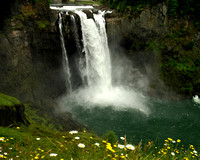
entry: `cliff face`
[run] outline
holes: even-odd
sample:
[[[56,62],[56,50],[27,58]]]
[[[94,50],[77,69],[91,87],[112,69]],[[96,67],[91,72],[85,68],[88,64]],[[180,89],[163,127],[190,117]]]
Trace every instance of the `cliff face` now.
[[[62,79],[61,60],[61,50],[60,43],[59,34],[56,28],[55,29],[55,24],[51,24],[51,18],[58,18],[53,15],[45,21],[34,19],[32,17],[28,17],[23,11],[25,11],[20,9],[18,13],[11,13],[12,17],[5,20],[3,29],[1,30],[0,39],[0,64],[1,62],[0,71],[1,74],[0,79],[0,90],[5,93],[16,97],[20,99],[24,102],[29,101],[33,101],[39,103],[46,99],[46,102],[57,97],[60,94],[65,91],[64,84],[64,79]],[[22,7],[29,5],[28,7],[32,6],[28,4],[22,4]],[[29,11],[32,12],[31,7]],[[48,16],[50,17],[50,11]]]
[[[151,7],[142,8],[143,10],[133,15],[121,15],[114,11],[110,14],[106,15],[107,29],[109,43],[113,58],[120,52],[124,52],[127,56],[147,79],[147,91],[150,95],[155,96],[172,98],[176,95],[175,92],[185,96],[191,96],[199,93],[199,88],[200,84],[198,82],[200,77],[195,74],[199,71],[200,67],[198,63],[200,59],[199,55],[200,51],[199,44],[199,32],[193,25],[192,19],[191,21],[189,17],[177,17],[173,19],[168,17],[168,6],[164,2]]]

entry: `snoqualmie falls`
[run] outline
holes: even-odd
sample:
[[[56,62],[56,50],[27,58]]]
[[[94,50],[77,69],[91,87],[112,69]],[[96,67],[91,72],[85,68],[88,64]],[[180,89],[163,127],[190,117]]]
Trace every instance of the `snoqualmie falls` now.
[[[117,82],[114,80],[116,75],[123,80],[123,75],[126,71],[121,68],[126,67],[130,68],[132,67],[127,60],[123,61],[126,58],[121,55],[119,56],[121,60],[119,64],[114,63],[112,58],[117,54],[110,51],[107,37],[105,15],[110,13],[107,11],[103,11],[99,10],[94,12],[92,6],[70,6],[56,7],[54,6],[50,9],[58,10],[59,28],[63,59],[63,72],[66,83],[67,93],[58,100],[61,107],[60,111],[69,111],[81,122],[87,125],[89,129],[93,130],[100,135],[104,134],[106,131],[113,130],[120,136],[126,135],[128,139],[138,144],[141,139],[149,139],[151,140],[168,137],[180,138],[184,137],[185,143],[198,144],[197,139],[200,139],[200,129],[198,112],[200,108],[198,103],[191,100],[172,101],[168,100],[161,100],[145,95],[143,91],[146,85],[147,84],[139,82],[144,81],[143,76],[136,68],[133,68],[136,79],[131,85],[123,83],[123,81],[119,81]],[[76,55],[74,59],[75,67],[70,65],[72,64],[68,57],[68,49],[65,45],[65,38],[63,32],[63,16],[68,17],[68,22],[72,27],[76,51]],[[74,87],[73,68],[76,68],[80,83],[78,86]],[[77,30],[80,25],[81,33]],[[129,77],[130,72],[127,71],[127,77]],[[123,70],[123,74],[121,74],[121,69]]]

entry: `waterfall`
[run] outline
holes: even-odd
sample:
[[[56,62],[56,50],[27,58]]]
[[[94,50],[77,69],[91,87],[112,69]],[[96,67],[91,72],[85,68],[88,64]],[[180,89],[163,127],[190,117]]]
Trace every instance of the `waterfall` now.
[[[64,39],[62,31],[62,21],[61,12],[59,15],[59,23],[61,43],[63,55],[63,65],[65,69],[66,75],[66,81],[70,89],[71,94],[63,97],[59,101],[60,105],[67,109],[72,111],[74,107],[81,106],[85,108],[100,107],[112,107],[119,110],[130,108],[138,110],[148,115],[149,113],[149,108],[146,107],[143,95],[136,91],[132,88],[128,88],[122,84],[120,84],[117,86],[112,84],[111,63],[110,52],[108,47],[108,43],[105,25],[105,21],[104,16],[107,12],[101,11],[97,13],[92,13],[93,16],[89,18],[87,16],[83,11],[77,10],[71,6],[73,12],[79,15],[82,34],[82,41],[80,38],[76,24],[75,17],[69,13],[73,27],[72,32],[74,36],[76,45],[76,58],[78,55],[78,69],[83,82],[86,80],[86,85],[82,86],[71,92],[71,75],[68,61],[67,54],[64,43]],[[68,11],[68,9],[57,8],[59,9],[57,10]]]
[[[86,70],[87,80],[89,87],[97,88],[101,90],[103,90],[107,89],[112,86],[111,83],[111,68],[110,55],[107,42],[107,37],[105,29],[105,21],[103,17],[104,16],[104,12],[100,12],[99,14],[94,14],[94,16],[95,22],[92,18],[88,19],[86,14],[84,12],[80,11],[76,11],[76,12],[79,16],[81,21],[81,25],[83,41],[86,61]]]
[[[64,38],[62,28],[63,28],[62,25],[62,13],[59,13],[59,26],[60,36],[61,44],[63,59],[64,77],[65,75],[66,86],[69,86],[69,93],[73,92],[72,91],[71,79],[71,75],[70,71],[68,58],[67,56],[67,52],[66,50]]]
[[[85,79],[86,75],[85,74],[85,57],[83,52],[82,49],[80,40],[77,27],[76,22],[74,15],[70,15],[71,20],[73,27],[73,32],[75,40],[76,46],[78,57],[78,63],[77,61],[78,65],[77,63],[78,68],[83,84],[86,84]]]

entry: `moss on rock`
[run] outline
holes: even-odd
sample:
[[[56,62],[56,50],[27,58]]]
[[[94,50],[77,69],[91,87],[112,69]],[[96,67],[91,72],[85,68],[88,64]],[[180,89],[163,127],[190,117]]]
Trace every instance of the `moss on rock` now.
[[[29,123],[24,113],[25,109],[25,107],[20,101],[13,97],[5,95],[5,94],[0,93],[0,126],[5,126],[14,125],[18,123],[23,123],[28,125]]]

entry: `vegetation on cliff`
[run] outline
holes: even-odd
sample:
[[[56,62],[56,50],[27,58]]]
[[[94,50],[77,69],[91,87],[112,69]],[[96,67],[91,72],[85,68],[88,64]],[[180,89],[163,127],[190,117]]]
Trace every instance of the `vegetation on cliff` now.
[[[200,14],[200,5],[198,1],[199,0],[130,0],[102,0],[100,1],[104,4],[108,4],[111,8],[117,9],[118,11],[127,13],[130,12],[130,13],[139,12],[143,10],[146,5],[148,5],[152,6],[158,3],[162,2],[166,2],[168,5],[168,14],[170,17],[185,16],[190,16],[195,22],[196,27],[199,29],[200,29],[200,22],[199,18]]]

